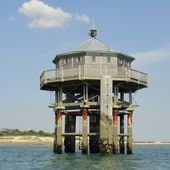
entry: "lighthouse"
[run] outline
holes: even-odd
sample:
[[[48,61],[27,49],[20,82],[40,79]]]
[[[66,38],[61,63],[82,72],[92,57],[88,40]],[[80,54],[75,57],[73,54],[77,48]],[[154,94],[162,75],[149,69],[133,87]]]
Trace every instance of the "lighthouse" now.
[[[76,141],[78,141],[79,148],[83,154],[94,153],[109,154],[107,155],[122,153],[133,154],[133,133],[132,129],[133,125],[133,116],[136,106],[133,102],[133,93],[148,86],[148,77],[146,73],[132,69],[132,63],[135,59],[134,57],[117,50],[97,39],[97,29],[93,26],[89,31],[89,38],[85,41],[79,44],[73,48],[60,54],[56,55],[53,61],[56,69],[44,70],[40,77],[40,89],[43,90],[55,92],[55,102],[49,107],[53,108],[55,115],[54,149],[55,153],[60,154],[64,152],[69,153],[74,153],[76,150]]]

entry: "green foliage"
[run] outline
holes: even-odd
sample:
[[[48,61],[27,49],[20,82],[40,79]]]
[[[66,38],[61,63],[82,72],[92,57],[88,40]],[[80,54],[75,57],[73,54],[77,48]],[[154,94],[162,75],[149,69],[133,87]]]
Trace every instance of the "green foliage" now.
[[[48,132],[45,132],[41,130],[37,132],[38,131],[30,130],[21,131],[18,129],[3,129],[1,130],[0,131],[0,136],[38,136],[45,137],[43,136],[49,137],[53,136],[53,134]]]

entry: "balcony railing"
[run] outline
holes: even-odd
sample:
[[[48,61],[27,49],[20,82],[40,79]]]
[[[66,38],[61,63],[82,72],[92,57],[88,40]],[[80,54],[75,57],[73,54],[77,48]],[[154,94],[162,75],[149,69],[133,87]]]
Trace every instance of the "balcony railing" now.
[[[139,84],[143,84],[143,85],[147,86],[147,82],[148,82],[147,78],[147,74],[136,70],[124,68],[122,67],[115,67],[105,66],[107,67],[101,66],[88,66],[80,65],[77,67],[59,68],[60,69],[48,70],[44,71],[40,77],[40,84],[41,88],[44,84],[51,82],[56,82],[72,80],[79,79],[77,80],[92,79],[99,79],[104,75],[111,75],[113,80],[118,80],[133,81]]]

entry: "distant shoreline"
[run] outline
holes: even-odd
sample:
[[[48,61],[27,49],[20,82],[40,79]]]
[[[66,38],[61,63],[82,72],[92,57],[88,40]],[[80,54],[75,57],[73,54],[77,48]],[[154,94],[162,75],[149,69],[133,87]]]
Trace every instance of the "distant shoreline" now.
[[[21,145],[26,144],[45,145],[53,145],[54,139],[54,137],[48,137],[32,136],[0,136],[0,142],[1,146],[3,144],[11,145],[9,144],[16,144],[20,145],[21,143]],[[170,142],[154,141],[136,141],[135,140],[134,145],[170,145]],[[79,141],[75,142],[78,143],[78,142]]]
[[[31,144],[44,145],[49,144],[49,145],[53,144],[54,138],[52,137],[47,137],[31,136],[1,136],[0,139],[0,144]]]
[[[144,142],[146,141],[136,142],[135,140],[134,145],[170,145],[170,142],[154,141],[152,142]]]

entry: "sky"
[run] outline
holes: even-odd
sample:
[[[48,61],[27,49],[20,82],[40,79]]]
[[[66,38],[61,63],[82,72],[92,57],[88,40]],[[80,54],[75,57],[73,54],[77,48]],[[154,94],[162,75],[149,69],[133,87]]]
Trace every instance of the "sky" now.
[[[0,9],[1,13],[0,18],[0,78],[0,128],[17,128],[21,130],[33,129],[36,130],[42,130],[52,132],[54,131],[54,110],[47,108],[51,101],[52,94],[46,91],[40,91],[39,84],[39,78],[42,72],[47,69],[54,69],[55,67],[52,61],[57,54],[69,49],[83,41],[89,39],[88,32],[90,27],[95,23],[98,33],[97,38],[116,49],[133,56],[137,59],[133,62],[133,68],[148,73],[149,79],[149,87],[133,94],[134,102],[140,106],[134,111],[133,122],[133,128],[134,140],[147,140],[170,141],[170,109],[169,111],[170,98],[170,42],[170,0],[144,0],[140,1],[134,0],[106,0],[81,1],[69,0],[18,0],[16,1],[6,0],[1,2]]]

